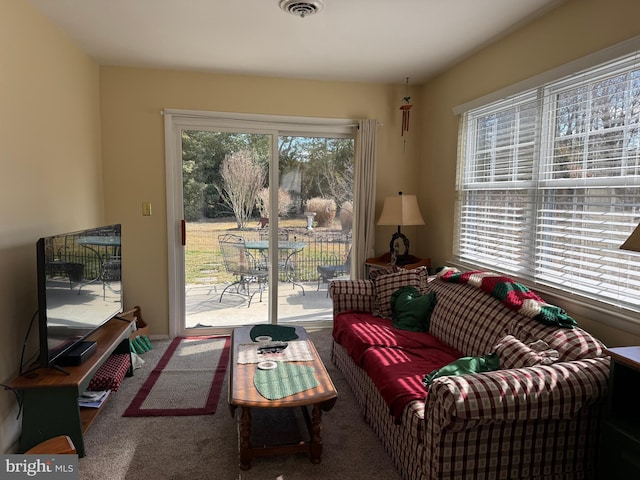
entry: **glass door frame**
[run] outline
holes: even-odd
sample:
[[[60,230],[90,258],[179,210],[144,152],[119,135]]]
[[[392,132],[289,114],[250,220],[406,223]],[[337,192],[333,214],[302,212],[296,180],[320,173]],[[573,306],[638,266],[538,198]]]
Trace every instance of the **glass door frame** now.
[[[167,225],[169,328],[170,337],[194,335],[219,334],[229,333],[230,327],[214,327],[198,329],[186,329],[185,324],[186,311],[185,304],[185,265],[183,240],[183,197],[182,174],[182,150],[181,133],[185,130],[200,130],[238,132],[253,134],[272,135],[271,150],[271,159],[269,165],[269,186],[280,185],[278,147],[279,136],[325,136],[352,137],[357,124],[353,119],[334,119],[234,113],[187,110],[164,109]],[[269,273],[268,306],[268,323],[277,323],[278,311],[278,270],[272,267]],[[269,260],[272,265],[277,264],[278,218],[277,214],[270,213],[270,218],[274,219],[269,225]],[[277,212],[278,188],[270,188],[270,210]]]

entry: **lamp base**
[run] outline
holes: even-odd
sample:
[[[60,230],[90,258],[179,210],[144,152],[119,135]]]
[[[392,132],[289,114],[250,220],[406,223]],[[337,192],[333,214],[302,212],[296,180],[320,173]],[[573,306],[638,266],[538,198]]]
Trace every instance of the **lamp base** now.
[[[405,256],[409,254],[409,241],[407,237],[399,231],[394,233],[391,239],[390,244],[390,251],[391,255],[397,257],[401,256]],[[404,247],[404,252],[400,254],[400,249],[396,242],[400,239],[402,239]]]

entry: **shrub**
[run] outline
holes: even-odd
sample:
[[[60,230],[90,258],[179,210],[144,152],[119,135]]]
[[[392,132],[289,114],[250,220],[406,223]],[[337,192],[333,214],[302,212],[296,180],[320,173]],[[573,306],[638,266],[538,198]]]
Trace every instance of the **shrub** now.
[[[278,217],[286,217],[288,214],[292,204],[292,200],[290,194],[285,190],[279,187],[278,194]],[[264,187],[258,194],[256,205],[262,218],[268,218],[269,214],[269,189]]]
[[[335,218],[336,210],[336,204],[334,200],[329,198],[321,198],[317,197],[308,200],[306,203],[306,211],[313,212],[316,214],[314,219],[318,227],[323,227],[331,226]]]

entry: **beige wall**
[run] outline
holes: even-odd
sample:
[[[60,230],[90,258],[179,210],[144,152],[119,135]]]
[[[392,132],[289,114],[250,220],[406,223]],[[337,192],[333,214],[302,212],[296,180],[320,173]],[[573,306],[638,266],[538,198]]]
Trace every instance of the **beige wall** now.
[[[123,250],[125,301],[129,306],[140,305],[154,335],[168,334],[168,286],[164,137],[162,109],[169,108],[231,112],[357,119],[373,117],[384,125],[379,129],[378,157],[379,161],[377,187],[379,212],[385,196],[401,190],[407,193],[415,193],[418,186],[416,158],[420,127],[420,115],[413,114],[405,154],[400,133],[401,114],[399,108],[406,91],[401,77],[397,86],[296,80],[115,67],[101,67],[101,94],[106,196],[105,205],[108,222],[123,223]],[[393,227],[379,228],[378,254],[387,248]],[[152,201],[153,217],[142,217],[142,201]]]
[[[434,265],[445,264],[451,255],[457,124],[452,107],[639,34],[640,2],[634,0],[572,0],[458,65],[422,87],[409,88],[414,106],[405,154],[401,135],[399,106],[405,94],[402,71],[397,85],[361,84],[278,79],[97,66],[24,0],[0,0],[0,159],[3,168],[0,178],[0,283],[1,293],[0,382],[7,383],[17,373],[20,351],[30,318],[36,310],[35,267],[35,241],[40,236],[112,222],[123,223],[126,306],[141,305],[155,335],[168,333],[167,248],[164,141],[162,109],[167,108],[345,118],[376,118],[381,124],[378,147],[377,213],[385,197],[398,191],[418,194],[427,225],[406,230],[412,242],[412,253],[432,257]],[[17,407],[10,392],[0,393],[0,451],[7,452],[18,437]],[[611,345],[638,344],[640,340],[586,317],[579,319],[582,325]],[[385,252],[393,227],[377,227],[377,253]],[[141,202],[152,201],[154,216],[141,217]],[[28,356],[35,352],[35,342],[30,342]]]
[[[22,0],[0,0],[0,226],[0,333],[0,383],[9,383],[18,372],[22,344],[31,318],[37,308],[36,292],[35,243],[42,236],[96,225],[103,221],[103,203],[99,98],[99,69],[94,63],[26,2]],[[0,452],[7,452],[19,436],[19,423],[16,419],[17,409],[12,392],[0,388]],[[33,329],[26,356],[31,359],[37,352],[37,329]]]
[[[424,112],[424,136],[420,155],[421,172],[424,188],[420,190],[421,207],[425,216],[429,218],[429,235],[421,237],[420,254],[432,256],[435,265],[443,265],[451,258],[452,248],[455,189],[457,134],[458,122],[452,111],[454,107],[630,38],[640,34],[640,2],[636,0],[570,0],[551,12],[464,61],[423,86],[420,107]],[[640,338],[602,325],[597,317],[577,317],[581,326],[597,335],[610,346],[640,344]]]

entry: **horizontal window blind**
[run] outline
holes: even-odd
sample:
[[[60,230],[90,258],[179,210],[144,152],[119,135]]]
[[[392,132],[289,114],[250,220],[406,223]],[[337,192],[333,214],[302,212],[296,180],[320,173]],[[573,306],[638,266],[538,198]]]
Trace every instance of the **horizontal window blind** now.
[[[458,195],[455,254],[456,259],[467,264],[499,271],[615,305],[640,311],[640,255],[618,249],[640,221],[640,63],[635,53],[577,74],[467,112],[462,116],[458,166]]]

